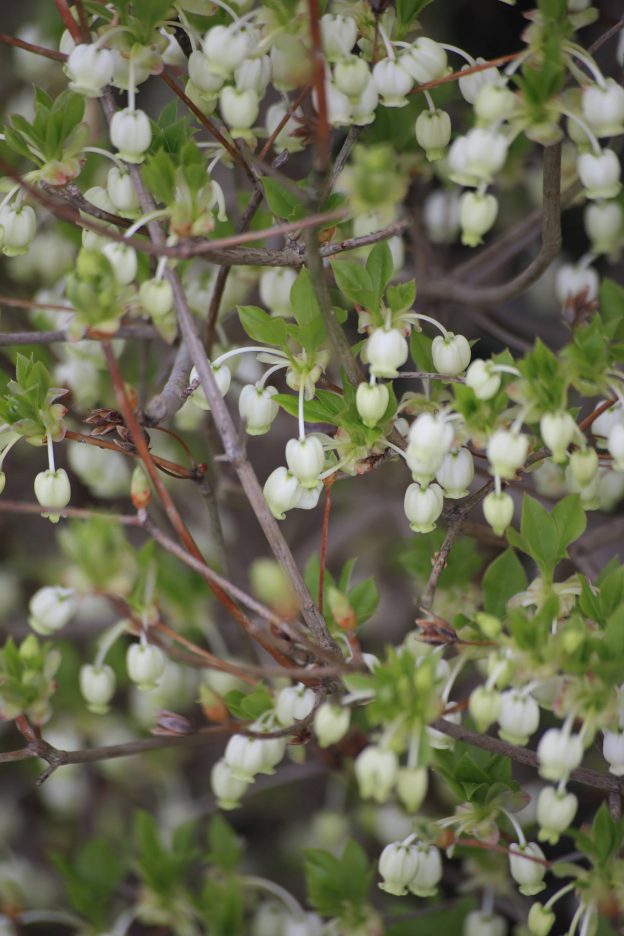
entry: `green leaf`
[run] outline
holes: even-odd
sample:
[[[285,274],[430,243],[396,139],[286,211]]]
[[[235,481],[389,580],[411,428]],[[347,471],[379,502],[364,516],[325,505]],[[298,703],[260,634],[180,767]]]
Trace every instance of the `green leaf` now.
[[[393,312],[397,312],[404,311],[412,307],[416,298],[416,284],[414,279],[389,286],[386,293],[386,300],[388,305]]]
[[[349,601],[355,612],[358,625],[362,624],[372,616],[378,606],[379,600],[379,594],[377,586],[373,578],[368,578],[355,586],[348,594]]]
[[[527,578],[521,563],[512,549],[508,549],[489,565],[483,577],[484,608],[487,613],[500,617],[505,615],[507,603],[512,596],[527,588]]]
[[[277,217],[289,221],[294,221],[302,219],[306,214],[307,209],[303,199],[281,184],[271,177],[263,177],[261,180],[264,188],[267,202],[272,213]]]
[[[401,36],[405,35],[414,24],[416,19],[422,11],[432,0],[397,0],[396,9],[399,22]]]
[[[366,271],[370,278],[376,299],[376,307],[380,306],[386,289],[394,273],[394,267],[390,250],[388,244],[384,241],[375,245],[371,251],[366,262]]]
[[[566,549],[568,545],[580,538],[586,528],[586,515],[584,511],[578,494],[572,494],[559,501],[551,512],[551,516],[554,521],[558,536],[558,545],[559,559],[567,556]]]
[[[357,919],[362,913],[372,878],[365,852],[357,843],[352,840],[346,846],[340,859],[322,849],[310,849],[305,852],[305,869],[309,898],[312,905],[322,915],[344,919],[349,917]]]
[[[224,871],[235,871],[240,863],[243,851],[241,841],[228,823],[220,815],[216,815],[211,820],[208,827],[208,840],[209,852],[208,856],[211,863]]]
[[[61,875],[70,901],[75,910],[99,930],[103,930],[110,919],[111,905],[115,891],[127,871],[127,857],[117,844],[115,846],[102,838],[94,838],[86,843],[71,857],[60,852],[53,852],[50,856],[52,862]]]
[[[326,336],[326,331],[310,275],[309,271],[304,268],[299,274],[291,290],[291,299],[294,316],[299,326],[298,333],[298,339],[303,348],[309,351],[316,351],[323,343]]]
[[[286,343],[287,333],[287,326],[283,318],[273,318],[266,311],[254,306],[238,306],[237,308],[241,325],[250,338],[261,343],[283,348]]]
[[[330,423],[337,426],[342,425],[340,415],[344,410],[344,401],[339,395],[326,391],[317,391],[316,397],[310,401],[304,401],[304,418],[308,422]],[[298,416],[298,397],[290,394],[276,394],[271,398],[291,415]]]
[[[332,267],[338,288],[343,295],[354,303],[368,309],[376,311],[380,305],[371,276],[360,263],[353,261],[333,261]]]
[[[412,358],[419,370],[429,373],[435,372],[431,350],[432,343],[433,339],[424,333],[413,330],[410,337],[410,351]]]

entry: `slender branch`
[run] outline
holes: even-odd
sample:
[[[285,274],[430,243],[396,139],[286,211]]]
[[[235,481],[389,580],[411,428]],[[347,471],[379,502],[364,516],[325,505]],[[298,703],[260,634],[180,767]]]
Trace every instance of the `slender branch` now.
[[[95,517],[101,517],[121,524],[125,526],[142,526],[141,521],[137,515],[127,515],[83,508],[67,507],[54,512],[62,517],[80,519],[91,519]],[[7,513],[41,515],[42,509],[40,504],[11,500],[1,498],[0,503],[0,514]]]
[[[227,152],[234,161],[240,164],[256,189],[258,181],[241,152],[227,139],[223,135],[217,126],[200,110],[171,76],[165,70],[161,73],[160,77],[194,115],[198,120]]]
[[[336,479],[336,475],[331,475],[324,481],[325,493],[325,500],[323,514],[319,578],[319,590],[318,605],[321,613],[324,613],[324,586],[328,538],[330,512],[331,508],[331,488]]]
[[[80,44],[83,40],[80,28],[72,15],[67,3],[67,0],[54,0],[54,3],[61,18],[67,30],[76,43]]]
[[[420,600],[420,606],[426,610],[431,609],[436,590],[442,573],[446,565],[447,559],[468,515],[475,505],[481,502],[492,488],[494,483],[491,478],[484,485],[471,495],[461,504],[451,509],[448,514],[448,525],[446,534],[442,544],[434,559],[432,570]]]
[[[488,751],[505,756],[518,763],[535,768],[539,767],[539,761],[535,752],[471,730],[440,717],[430,726],[446,735],[456,739]],[[617,777],[586,768],[576,768],[570,772],[570,780],[598,789],[622,793],[622,781]]]
[[[67,57],[64,53],[35,44],[26,41],[0,32],[0,43],[7,44],[49,59],[62,62],[66,61]]]
[[[321,247],[320,252],[323,258],[331,257],[337,254],[367,246],[373,245],[399,235],[409,228],[410,224],[409,219],[404,219],[393,223],[385,228],[379,230],[368,234],[353,238],[349,238],[337,243],[331,243]]]
[[[306,85],[290,105],[258,154],[260,160],[264,160],[267,156],[274,144],[277,138],[293,115],[297,110],[311,89],[311,85]]]
[[[63,330],[49,331],[9,332],[0,333],[0,347],[16,345],[40,345],[56,343],[73,343],[76,339]],[[85,341],[104,342],[120,338],[147,339],[158,337],[158,333],[153,326],[145,324],[121,326],[113,335],[98,334],[96,329],[89,330],[78,340]],[[74,311],[66,308],[65,311]]]
[[[421,372],[423,371],[406,372],[400,371],[400,379],[410,379],[435,380],[447,383],[465,383],[465,378],[457,376],[452,376],[434,372]]]
[[[184,404],[188,398],[188,388],[189,378],[192,362],[186,345],[182,342],[178,348],[170,374],[162,390],[150,400],[146,408],[147,425],[154,425],[164,421],[178,411]]]
[[[46,311],[61,312],[65,313],[74,311],[70,304],[50,304],[43,302],[38,302],[21,298],[0,296],[0,306],[12,307],[29,310],[32,309],[38,309]]]
[[[428,299],[448,300],[469,305],[491,305],[511,299],[523,292],[542,275],[559,253],[561,248],[560,201],[561,145],[557,144],[544,148],[542,235],[542,244],[537,255],[522,272],[508,282],[495,286],[474,286],[464,281],[460,281],[455,277],[422,283],[421,295]]]
[[[133,458],[139,457],[136,451],[124,448],[115,443],[100,436],[90,436],[68,429],[65,433],[65,439],[94,446],[111,451]],[[199,480],[202,475],[200,466],[195,466],[190,470],[169,460],[153,454],[152,461],[160,468],[166,472],[180,479]]]
[[[345,334],[342,328],[336,319],[328,289],[316,232],[311,228],[306,235],[307,263],[320,311],[327,330],[330,343],[335,357],[344,369],[351,384],[355,387],[363,380],[363,372],[359,363],[354,356]]]
[[[508,54],[471,66],[458,70],[447,75],[429,82],[417,86],[408,93],[413,94],[420,93],[473,74],[514,61],[522,52],[518,52]]]

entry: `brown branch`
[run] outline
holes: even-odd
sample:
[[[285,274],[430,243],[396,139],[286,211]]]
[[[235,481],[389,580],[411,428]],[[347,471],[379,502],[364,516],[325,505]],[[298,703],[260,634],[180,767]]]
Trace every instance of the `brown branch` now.
[[[385,228],[379,230],[368,234],[353,238],[349,238],[337,243],[331,243],[321,247],[320,253],[323,258],[331,257],[337,254],[375,244],[401,234],[410,226],[410,222],[407,218],[393,223]]]
[[[165,83],[170,88],[214,138],[226,151],[234,161],[240,164],[254,186],[257,187],[258,181],[241,152],[236,147],[232,142],[225,138],[219,129],[193,102],[165,69],[160,76]]]
[[[535,768],[539,767],[539,761],[535,752],[486,735],[481,734],[451,722],[443,718],[439,718],[431,724],[433,728],[448,736],[496,754],[502,755],[518,763]],[[570,781],[586,785],[600,790],[622,792],[622,780],[614,776],[586,768],[576,768],[570,772]]]
[[[411,90],[409,93],[414,94],[426,91],[469,75],[483,71],[515,60],[523,52],[517,52],[508,54],[471,66],[458,70],[447,75],[429,82],[419,85]]]
[[[311,228],[306,234],[306,259],[315,294],[323,321],[327,330],[329,340],[334,356],[344,370],[351,384],[356,388],[363,378],[363,372],[361,366],[354,356],[346,336],[335,315],[328,287],[319,246],[318,234]]]
[[[0,347],[16,345],[40,345],[56,343],[72,343],[77,340],[68,334],[66,330],[56,330],[54,331],[10,332],[0,333]],[[114,334],[105,336],[97,333],[96,329],[89,330],[78,340],[83,341],[103,342],[122,338],[147,339],[158,337],[158,333],[154,327],[146,324],[121,326]],[[67,311],[75,311],[72,309],[65,309]]]
[[[264,160],[267,156],[274,144],[277,138],[286,125],[303,101],[311,89],[311,85],[306,85],[290,105],[282,118],[276,126],[273,132],[269,137],[260,151],[258,155],[260,160]]]
[[[52,60],[62,62],[66,61],[67,57],[64,53],[35,44],[26,41],[0,32],[0,43],[4,43]]]
[[[73,307],[69,304],[65,305],[59,304],[51,304],[18,298],[14,297],[0,296],[0,306],[14,307],[27,310],[31,309],[48,311],[61,312],[65,313],[74,311]]]
[[[142,526],[141,520],[135,515],[127,515],[83,508],[67,507],[54,512],[62,517],[80,519],[91,519],[95,517],[101,517],[121,524],[125,526]],[[1,498],[0,503],[0,513],[9,513],[33,515],[41,515],[42,509],[41,504],[11,500]]]
[[[542,244],[537,255],[522,272],[508,282],[495,286],[475,286],[453,277],[423,283],[420,292],[425,299],[447,300],[470,305],[491,305],[511,299],[523,292],[542,275],[559,253],[561,248],[560,201],[561,145],[557,144],[544,149],[542,233]]]
[[[66,0],[54,0],[54,3],[59,14],[66,28],[76,43],[79,44],[84,41],[79,26],[76,22],[69,8]]]
[[[331,475],[324,481],[325,499],[323,514],[320,560],[318,606],[322,615],[324,612],[324,586],[328,539],[329,521],[331,506],[331,488],[336,479],[336,475]]]
[[[127,457],[135,458],[139,457],[138,452],[121,447],[121,446],[100,436],[90,436],[71,430],[66,430],[64,439],[94,446],[119,453]],[[197,480],[201,477],[201,471],[198,465],[190,470],[174,462],[156,455],[152,454],[151,459],[158,467],[180,479]]]
[[[162,390],[150,400],[146,408],[146,425],[155,425],[165,420],[176,413],[184,404],[188,398],[188,384],[192,362],[185,344],[181,343],[175,356],[174,363],[168,378]]]
[[[464,502],[450,510],[447,515],[448,521],[447,531],[442,544],[434,559],[432,570],[420,600],[420,606],[427,611],[431,609],[440,577],[446,565],[447,559],[468,515],[475,505],[481,502],[493,487],[494,482],[492,478],[480,488],[468,497]]]

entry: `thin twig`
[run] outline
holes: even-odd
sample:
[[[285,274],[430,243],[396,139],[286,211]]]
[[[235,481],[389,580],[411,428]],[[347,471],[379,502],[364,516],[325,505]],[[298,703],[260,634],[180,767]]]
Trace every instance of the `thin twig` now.
[[[336,479],[336,475],[331,475],[324,481],[325,495],[325,500],[323,514],[319,578],[319,590],[318,605],[322,615],[324,612],[324,586],[326,563],[328,540],[329,521],[331,506],[331,488]]]
[[[192,362],[186,345],[182,342],[178,348],[170,374],[162,390],[148,402],[145,413],[147,425],[155,425],[164,421],[177,412],[184,404],[188,398],[188,388],[189,378]]]
[[[67,55],[61,52],[51,49],[2,33],[0,33],[0,43],[4,43],[52,60],[63,62],[67,60]]]
[[[158,337],[158,333],[153,326],[145,324],[120,326],[116,332],[110,335],[97,334],[96,329],[89,330],[78,339],[68,334],[66,330],[19,332],[0,332],[0,347],[16,345],[40,345],[58,343],[74,343],[78,340],[85,341],[101,342],[124,338],[141,339]],[[71,309],[65,309],[67,311],[74,311]]]
[[[331,131],[328,118],[328,108],[325,83],[325,57],[323,52],[320,22],[321,17],[319,0],[308,0],[308,7],[310,22],[310,31],[312,46],[312,71],[317,115],[315,141],[316,150],[315,163],[315,169],[317,173],[322,174],[326,171],[330,157],[330,149]]]

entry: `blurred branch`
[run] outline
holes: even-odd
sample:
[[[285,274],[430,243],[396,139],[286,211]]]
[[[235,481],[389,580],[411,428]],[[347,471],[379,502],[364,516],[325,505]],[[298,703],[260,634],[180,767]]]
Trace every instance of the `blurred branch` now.
[[[2,33],[0,33],[0,43],[7,44],[32,53],[49,59],[62,62],[66,61],[67,57],[64,53],[51,49]]]
[[[67,334],[67,330],[56,330],[54,331],[5,332],[0,332],[0,346],[25,345],[39,345],[57,343],[76,343],[76,338]],[[104,335],[97,333],[97,329],[88,330],[78,341],[87,341],[102,342],[124,338],[143,339],[158,337],[158,332],[153,326],[146,324],[120,326],[116,333]],[[74,311],[67,308],[63,311]]]

